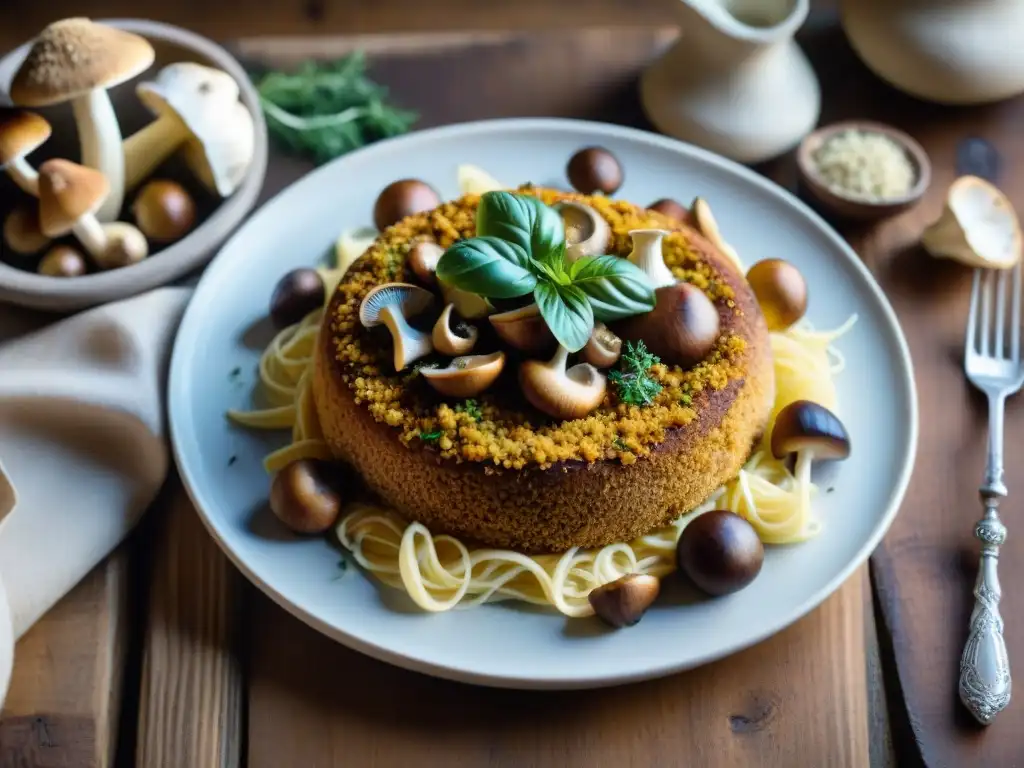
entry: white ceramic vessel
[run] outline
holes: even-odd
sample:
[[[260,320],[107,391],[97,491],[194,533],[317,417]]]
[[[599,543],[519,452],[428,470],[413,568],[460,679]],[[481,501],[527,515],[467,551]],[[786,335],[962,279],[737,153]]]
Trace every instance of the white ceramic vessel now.
[[[844,0],[842,4],[842,24],[852,46],[868,67],[892,85],[919,98],[946,104],[976,104],[1001,100],[1024,92],[1024,2],[1018,0]]]
[[[753,163],[766,160],[792,149],[816,124],[820,110],[820,87],[811,66],[793,38],[808,13],[809,0],[671,0],[677,9],[681,30],[680,38],[670,50],[647,70],[641,80],[641,101],[650,120],[661,132],[706,148],[740,162]]]

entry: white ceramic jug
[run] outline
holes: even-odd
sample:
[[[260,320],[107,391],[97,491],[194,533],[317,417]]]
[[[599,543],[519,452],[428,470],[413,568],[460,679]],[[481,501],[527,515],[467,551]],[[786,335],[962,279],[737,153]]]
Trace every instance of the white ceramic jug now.
[[[1000,100],[1024,92],[1024,3],[1020,0],[842,0],[842,25],[853,48],[870,69],[894,86],[919,98],[946,104],[975,104]]]
[[[742,162],[754,163],[766,160],[792,149],[816,124],[820,109],[820,88],[811,66],[793,38],[808,13],[809,0],[671,0],[679,13],[681,37],[667,53],[647,70],[641,80],[641,98],[646,114],[659,131]]]

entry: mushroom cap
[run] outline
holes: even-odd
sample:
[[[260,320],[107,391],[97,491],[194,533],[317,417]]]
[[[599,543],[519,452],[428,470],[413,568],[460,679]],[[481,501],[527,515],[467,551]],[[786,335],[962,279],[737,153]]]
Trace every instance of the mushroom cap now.
[[[435,242],[426,240],[415,243],[407,255],[407,263],[419,279],[426,284],[436,283],[436,270],[437,264],[444,253],[444,249]]]
[[[129,223],[117,221],[101,225],[108,240],[107,247],[101,257],[94,257],[99,267],[103,269],[115,269],[138,263],[147,257],[149,253],[149,246],[145,235],[136,227]]]
[[[949,258],[973,267],[1010,269],[1021,259],[1022,245],[1021,228],[1012,203],[998,188],[983,179],[972,176],[962,176],[953,182],[947,194],[946,204],[940,218],[927,227],[922,236],[922,243],[931,256]]]
[[[421,368],[420,373],[435,390],[445,396],[462,398],[475,396],[490,387],[502,372],[506,361],[505,352],[499,351],[492,354],[455,357],[446,368]]]
[[[604,254],[611,240],[611,229],[604,217],[591,207],[575,201],[564,201],[554,206],[562,218],[565,230],[566,256],[571,262],[583,257]]]
[[[39,167],[39,215],[41,232],[50,237],[59,237],[69,232],[82,217],[95,213],[109,193],[109,183],[102,172],[63,159],[50,159]]]
[[[15,206],[5,218],[3,228],[3,240],[12,251],[24,255],[35,253],[43,249],[50,243],[50,239],[41,232],[39,222],[38,207],[35,203]]]
[[[411,317],[428,309],[434,303],[434,297],[431,292],[421,287],[406,283],[385,283],[374,288],[367,293],[360,306],[359,315],[360,322],[366,329],[382,324],[382,311],[386,308],[398,308],[404,317]]]
[[[95,23],[86,18],[76,17],[55,22],[44,29],[34,42],[28,54],[11,83],[9,95],[15,104],[37,107],[65,102],[97,88],[108,89],[132,78],[152,65],[155,55],[153,47],[142,37],[122,30]]]
[[[795,266],[782,259],[765,259],[753,265],[747,273],[746,279],[757,299],[770,331],[783,331],[801,319],[806,311],[808,300],[808,289],[805,279]]]
[[[196,218],[196,207],[194,201],[185,188],[176,182],[164,179],[152,179],[143,186],[132,205],[131,210],[139,228],[148,238],[157,242],[169,242],[180,239],[192,229]]]
[[[436,351],[445,355],[466,355],[475,345],[479,336],[479,330],[474,326],[467,326],[467,335],[461,335],[453,329],[452,317],[455,305],[449,302],[441,313],[432,330],[432,342]]]
[[[797,400],[784,407],[777,416],[771,433],[771,449],[775,458],[781,459],[792,453],[811,450],[816,460],[840,460],[848,457],[851,449],[848,433],[839,418],[826,407],[808,400]]]
[[[194,138],[186,143],[183,152],[186,162],[202,183],[209,189],[222,197],[230,196],[244,179],[253,158],[255,143],[255,124],[251,114],[244,104],[237,101],[218,112],[210,124],[211,129],[202,135],[194,134]]]
[[[560,348],[552,362],[529,360],[521,362],[519,370],[519,381],[521,390],[528,401],[539,410],[555,419],[568,420],[583,418],[598,407],[605,397],[608,379],[589,363],[580,363],[566,370],[563,365],[553,365],[563,354],[565,348]]]
[[[32,152],[48,140],[52,132],[50,124],[42,117],[34,113],[26,111],[5,109],[0,112],[0,168],[13,161],[24,157]]]
[[[635,625],[657,598],[660,590],[660,580],[651,574],[628,574],[618,579],[595,588],[588,595],[588,600],[596,615],[613,627],[620,628]]]
[[[510,346],[521,351],[533,353],[541,353],[552,350],[558,343],[544,320],[536,303],[531,304],[501,313],[490,315],[488,318],[499,337]]]
[[[581,353],[582,359],[598,368],[608,368],[615,364],[621,356],[622,340],[615,334],[602,322],[598,321],[595,325],[588,341]]]
[[[238,101],[240,94],[239,86],[231,76],[220,70],[192,62],[176,62],[162,68],[153,80],[140,83],[135,89],[139,98],[157,117],[169,114],[176,115],[195,133],[194,124],[200,129],[216,119],[216,113],[208,110],[218,110]]]

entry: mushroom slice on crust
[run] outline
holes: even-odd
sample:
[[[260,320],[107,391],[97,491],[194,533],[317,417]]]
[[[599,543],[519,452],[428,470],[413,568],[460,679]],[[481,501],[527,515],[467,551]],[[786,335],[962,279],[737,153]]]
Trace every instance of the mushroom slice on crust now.
[[[401,371],[414,361],[431,353],[434,349],[430,334],[411,327],[406,319],[426,311],[434,303],[434,297],[430,292],[418,286],[404,283],[385,283],[374,288],[366,294],[360,306],[359,319],[364,327],[369,328],[383,324],[390,330],[393,342],[393,358],[395,371]]]
[[[570,420],[581,418],[595,410],[603,401],[607,385],[606,377],[589,363],[580,363],[567,369],[568,350],[560,344],[554,356],[550,361],[527,360],[521,363],[519,371],[520,386],[524,395],[534,407],[555,419]]]
[[[520,351],[539,354],[553,350],[557,342],[543,318],[536,302],[522,307],[489,316],[489,320],[499,337],[510,346]]]
[[[435,350],[442,354],[452,356],[464,355],[471,351],[479,336],[479,331],[475,326],[469,325],[453,317],[454,304],[448,304],[442,312],[433,328],[432,335],[432,340]]]
[[[559,203],[554,206],[562,218],[565,230],[566,258],[570,263],[585,257],[605,254],[611,239],[611,230],[606,220],[593,207],[577,202],[568,201]]]
[[[491,386],[503,370],[505,362],[505,352],[498,351],[490,354],[458,357],[453,359],[446,368],[421,368],[420,373],[432,387],[442,395],[461,398],[476,396]]]

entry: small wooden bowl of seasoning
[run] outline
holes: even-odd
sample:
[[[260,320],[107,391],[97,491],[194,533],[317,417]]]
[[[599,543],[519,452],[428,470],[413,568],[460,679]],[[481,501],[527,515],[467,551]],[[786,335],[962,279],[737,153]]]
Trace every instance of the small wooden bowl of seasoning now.
[[[817,129],[804,139],[797,151],[797,162],[802,186],[825,210],[845,219],[868,220],[889,217],[908,209],[920,200],[931,182],[931,164],[922,146],[906,133],[884,124],[867,121],[844,121]]]

